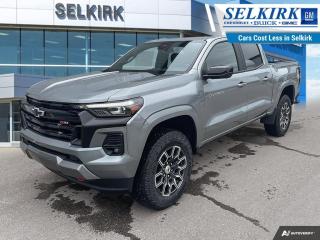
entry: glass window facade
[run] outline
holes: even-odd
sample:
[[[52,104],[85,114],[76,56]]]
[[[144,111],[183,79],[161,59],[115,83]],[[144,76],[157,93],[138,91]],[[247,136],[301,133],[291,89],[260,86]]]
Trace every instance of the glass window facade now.
[[[87,32],[68,32],[68,65],[71,65],[71,67],[68,67],[68,75],[72,75],[79,74],[85,72],[87,72],[88,60],[88,56],[89,54],[88,49],[89,45],[88,43],[89,41]]]
[[[114,34],[109,32],[92,32],[91,34],[90,55],[91,53],[90,59],[91,71],[100,70],[104,69],[104,68],[99,66],[111,65],[114,61],[115,57],[115,53]]]
[[[176,38],[180,36],[179,34],[167,33],[169,34],[165,33],[159,33],[159,39],[166,38]]]
[[[139,45],[145,42],[150,41],[156,39],[158,39],[158,34],[154,33],[138,33],[137,36],[137,45]]]
[[[160,38],[166,38],[179,37],[179,33],[137,32],[90,31],[49,30],[15,29],[0,29],[0,48],[1,52],[0,59],[0,74],[13,73],[29,74],[50,77],[60,77],[94,71],[103,69],[112,63],[131,49],[144,42]]]
[[[44,74],[44,68],[38,66],[44,64],[44,31],[40,30],[22,30],[21,33],[21,64],[25,64],[26,66],[21,67],[21,73],[23,74],[42,75]]]
[[[134,33],[115,33],[115,43],[116,41],[115,50],[115,60],[119,59],[121,57],[130,50],[136,46],[136,34]]]
[[[20,31],[18,30],[10,30],[0,29],[0,64],[1,64],[0,71],[1,74],[11,73],[15,73],[19,72],[19,68],[15,65],[20,63]],[[2,64],[9,64],[6,66],[2,66]]]
[[[67,75],[67,68],[64,66],[67,65],[67,43],[68,37],[67,32],[59,31],[45,31],[45,61],[46,65],[52,65],[49,67],[45,67],[45,75],[48,76],[52,76],[56,77],[65,76]],[[60,65],[59,67],[55,66],[53,65]]]

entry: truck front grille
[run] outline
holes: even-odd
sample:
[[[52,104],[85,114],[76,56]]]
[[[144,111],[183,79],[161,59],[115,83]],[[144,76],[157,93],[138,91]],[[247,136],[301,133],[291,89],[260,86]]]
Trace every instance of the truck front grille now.
[[[70,104],[56,103],[40,101],[31,98],[27,98],[27,102],[22,104],[22,119],[24,123],[25,127],[42,135],[65,141],[75,141],[80,139],[81,129],[81,122],[78,114],[80,111]]]

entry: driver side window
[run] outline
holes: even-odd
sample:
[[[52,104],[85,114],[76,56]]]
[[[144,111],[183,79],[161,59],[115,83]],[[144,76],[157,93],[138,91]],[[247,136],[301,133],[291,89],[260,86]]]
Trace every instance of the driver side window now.
[[[237,73],[239,70],[238,64],[235,52],[233,45],[227,42],[221,42],[214,45],[214,46],[209,53],[205,61],[204,66],[205,68],[211,67],[224,66],[228,66],[228,65],[233,67],[233,73]]]

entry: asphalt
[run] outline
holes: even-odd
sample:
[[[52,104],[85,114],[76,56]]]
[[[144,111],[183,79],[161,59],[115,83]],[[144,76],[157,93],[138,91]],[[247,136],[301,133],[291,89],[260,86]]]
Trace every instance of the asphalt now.
[[[176,205],[162,211],[155,211],[144,208],[127,196],[110,196],[76,185],[71,184],[47,170],[35,161],[29,159],[18,149],[0,149],[0,239],[148,239],[251,239],[272,239],[280,225],[320,225],[320,190],[320,144],[319,140],[320,130],[320,99],[315,94],[309,103],[295,106],[292,125],[286,136],[281,138],[273,138],[266,135],[261,125],[256,123],[206,145],[195,156],[191,182],[187,191]]]

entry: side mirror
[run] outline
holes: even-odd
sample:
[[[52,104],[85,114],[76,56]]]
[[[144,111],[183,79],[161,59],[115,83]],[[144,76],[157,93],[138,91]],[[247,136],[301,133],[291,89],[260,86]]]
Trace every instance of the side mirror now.
[[[229,78],[233,75],[233,67],[231,66],[217,66],[213,67],[208,67],[208,68],[203,70],[202,76],[204,80],[210,79],[214,79]]]

